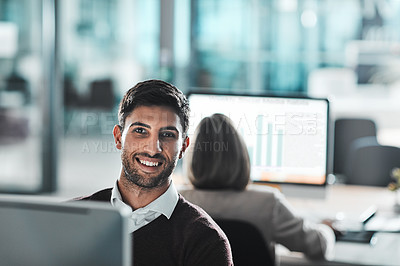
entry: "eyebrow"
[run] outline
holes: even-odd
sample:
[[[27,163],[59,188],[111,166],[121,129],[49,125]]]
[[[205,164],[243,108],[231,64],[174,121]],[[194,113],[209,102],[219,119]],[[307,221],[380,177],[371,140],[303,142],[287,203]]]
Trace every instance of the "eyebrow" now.
[[[133,126],[140,126],[145,127],[151,129],[151,126],[147,124],[140,122],[135,122],[131,124],[130,123],[129,128]],[[179,133],[179,130],[174,126],[168,126],[160,128],[160,130],[168,130],[177,131],[175,132]]]
[[[164,127],[159,130],[168,130],[177,131],[175,132],[179,133],[178,129],[176,127],[172,126],[166,126],[168,127]]]
[[[151,129],[150,125],[144,124],[146,123],[139,122],[135,122],[131,124],[130,123],[129,128],[133,126],[140,126],[145,127]]]

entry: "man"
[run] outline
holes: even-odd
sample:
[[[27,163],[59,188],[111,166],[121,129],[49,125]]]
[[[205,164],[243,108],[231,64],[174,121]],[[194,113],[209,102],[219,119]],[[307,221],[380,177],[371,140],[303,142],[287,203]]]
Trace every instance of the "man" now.
[[[116,146],[121,152],[122,167],[120,175],[113,188],[108,188],[80,200],[108,201],[115,207],[127,205],[132,209],[132,215],[130,221],[130,230],[133,234],[133,261],[135,265],[233,265],[230,247],[226,236],[216,224],[202,209],[188,202],[178,193],[171,181],[171,175],[176,166],[178,159],[182,158],[189,144],[187,133],[189,121],[189,108],[187,98],[174,86],[161,80],[148,80],[137,84],[125,94],[120,104],[118,117],[119,125],[114,126],[113,133]]]

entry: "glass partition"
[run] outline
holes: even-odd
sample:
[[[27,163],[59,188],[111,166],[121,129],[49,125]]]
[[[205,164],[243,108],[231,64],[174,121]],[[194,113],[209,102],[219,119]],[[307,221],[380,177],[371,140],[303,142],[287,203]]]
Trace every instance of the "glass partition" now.
[[[0,5],[0,137],[0,192],[34,193],[43,190],[43,173],[42,163],[43,159],[42,138],[47,126],[43,124],[43,84],[44,70],[43,66],[44,62],[42,54],[42,0],[1,0]]]

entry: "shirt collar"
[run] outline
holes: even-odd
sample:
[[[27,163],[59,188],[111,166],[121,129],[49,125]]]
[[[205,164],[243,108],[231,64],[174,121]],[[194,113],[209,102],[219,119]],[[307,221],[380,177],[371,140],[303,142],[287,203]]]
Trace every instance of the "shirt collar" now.
[[[162,214],[168,219],[170,218],[177,203],[179,198],[178,193],[172,181],[169,187],[165,192],[152,202],[145,206],[134,211],[134,212],[138,211],[149,210]],[[112,190],[111,197],[111,204],[116,207],[127,206],[132,210],[132,208],[125,203],[123,201],[116,181]]]

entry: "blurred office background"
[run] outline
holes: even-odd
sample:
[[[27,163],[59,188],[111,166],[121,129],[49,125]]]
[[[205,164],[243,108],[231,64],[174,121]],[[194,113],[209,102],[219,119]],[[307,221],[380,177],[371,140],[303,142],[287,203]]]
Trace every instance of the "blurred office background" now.
[[[355,117],[372,118],[377,124],[379,141],[391,145],[400,146],[400,10],[400,1],[396,0],[106,0],[0,0],[0,191],[6,193],[52,193],[66,197],[88,194],[98,189],[111,186],[119,174],[120,166],[119,152],[114,147],[112,129],[117,120],[117,105],[124,92],[139,81],[151,78],[159,78],[173,83],[184,92],[197,88],[212,91],[301,94],[319,97],[329,97],[332,103],[332,117]]]

